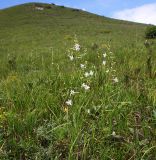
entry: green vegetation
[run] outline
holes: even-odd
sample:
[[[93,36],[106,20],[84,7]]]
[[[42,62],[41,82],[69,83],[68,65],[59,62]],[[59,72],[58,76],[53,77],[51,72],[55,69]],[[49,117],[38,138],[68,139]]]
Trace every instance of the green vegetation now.
[[[107,160],[111,159],[120,160],[154,160],[156,156],[156,90],[155,73],[156,67],[155,62],[155,41],[145,41],[144,37],[146,25],[111,19],[95,15],[87,12],[54,5],[40,4],[31,3],[6,9],[0,11],[0,121],[0,159],[9,160],[17,159],[24,160],[30,159],[45,160],[79,159],[90,160]]]
[[[156,26],[150,25],[152,26],[149,26],[147,27],[145,35],[147,39],[152,39],[156,38]]]

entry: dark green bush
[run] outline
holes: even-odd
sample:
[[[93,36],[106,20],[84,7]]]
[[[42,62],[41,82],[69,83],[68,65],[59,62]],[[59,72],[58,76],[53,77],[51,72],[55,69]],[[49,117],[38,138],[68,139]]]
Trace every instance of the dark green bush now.
[[[51,9],[53,7],[50,5],[45,5],[44,8],[47,9]]]
[[[72,9],[72,11],[81,11],[78,9]]]
[[[60,8],[65,8],[65,6],[60,6]]]
[[[148,39],[152,39],[156,38],[156,26],[150,25],[152,26],[148,26],[145,33],[145,37]]]

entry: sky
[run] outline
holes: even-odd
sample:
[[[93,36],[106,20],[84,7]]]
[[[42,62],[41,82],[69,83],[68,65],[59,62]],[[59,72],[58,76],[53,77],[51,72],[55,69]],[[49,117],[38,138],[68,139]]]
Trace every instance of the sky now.
[[[6,8],[12,6],[19,4],[30,2],[37,2],[54,3],[59,5],[63,5],[69,7],[82,9],[96,14],[113,18],[127,20],[137,22],[145,23],[150,24],[155,24],[156,26],[156,0],[0,0],[0,9]]]

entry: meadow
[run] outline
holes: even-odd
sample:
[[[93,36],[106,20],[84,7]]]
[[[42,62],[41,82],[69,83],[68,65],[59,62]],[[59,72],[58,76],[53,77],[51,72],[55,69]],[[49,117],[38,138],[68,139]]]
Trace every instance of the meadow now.
[[[54,5],[30,3],[2,10],[0,10],[0,159],[5,160],[70,160],[155,160],[156,156],[156,83],[155,48],[155,40],[148,40],[147,45],[145,42],[145,32],[147,25],[112,19],[100,16],[83,11]],[[40,6],[44,8],[42,11],[35,8]]]

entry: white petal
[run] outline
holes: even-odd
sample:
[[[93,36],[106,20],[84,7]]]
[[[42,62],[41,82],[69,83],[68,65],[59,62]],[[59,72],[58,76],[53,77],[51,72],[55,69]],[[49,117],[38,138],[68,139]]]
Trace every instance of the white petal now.
[[[72,100],[68,100],[65,102],[68,106],[72,106],[73,103]]]
[[[105,65],[106,65],[106,61],[103,61],[102,64]]]
[[[103,55],[104,59],[107,55],[105,52]]]

